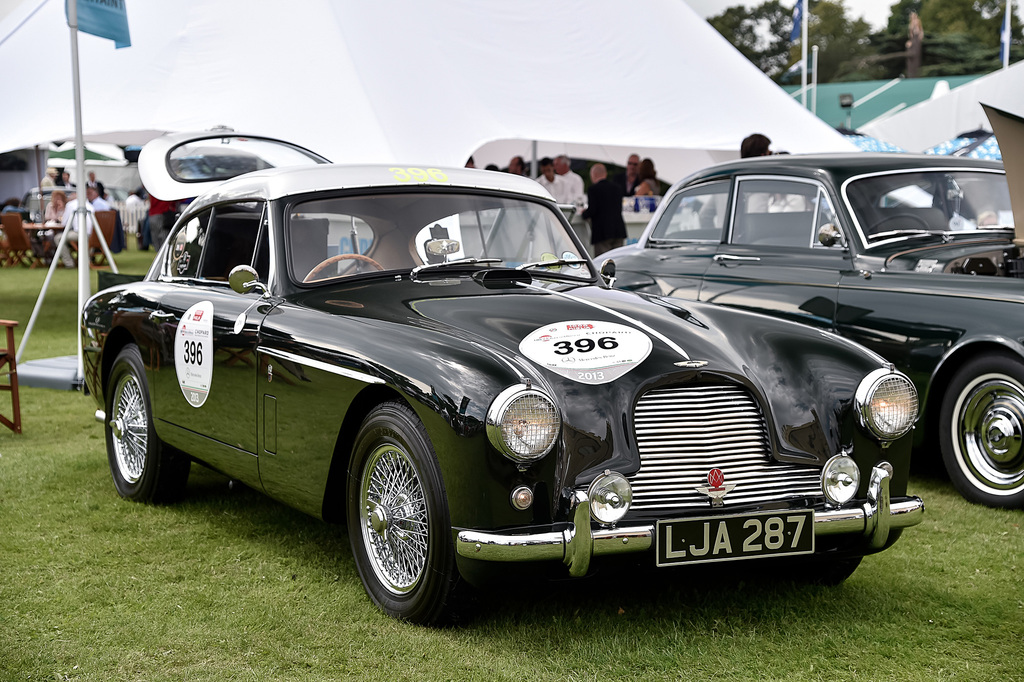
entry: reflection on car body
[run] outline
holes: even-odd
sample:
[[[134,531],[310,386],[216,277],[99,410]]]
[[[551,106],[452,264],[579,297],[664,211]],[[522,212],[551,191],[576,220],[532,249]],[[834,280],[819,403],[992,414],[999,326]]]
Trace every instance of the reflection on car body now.
[[[183,213],[144,281],[108,289],[90,299],[83,316],[88,389],[98,399],[113,480],[120,495],[142,501],[170,500],[182,494],[191,462],[199,462],[312,515],[347,526],[357,569],[371,599],[390,615],[428,624],[448,616],[465,581],[477,584],[512,561],[554,565],[574,577],[609,555],[638,552],[652,566],[802,555],[810,578],[834,583],[851,574],[863,556],[888,547],[924,514],[920,499],[906,494],[911,430],[918,411],[912,382],[872,353],[829,334],[761,316],[608,288],[551,197],[534,181],[480,170],[315,165],[261,170],[207,186]],[[196,192],[205,178],[149,178],[167,196]],[[143,151],[158,169],[186,136],[176,136]],[[253,137],[224,136],[219,149],[249,146]]]
[[[914,440],[918,456],[929,460],[940,453],[954,485],[970,500],[995,506],[1024,507],[1024,328],[1019,321],[1024,296],[1023,261],[1013,239],[1013,214],[1002,164],[958,158],[881,154],[764,157],[717,165],[674,185],[638,243],[608,254],[616,263],[619,287],[757,311],[833,331],[875,350],[912,378],[923,398],[922,420]]]

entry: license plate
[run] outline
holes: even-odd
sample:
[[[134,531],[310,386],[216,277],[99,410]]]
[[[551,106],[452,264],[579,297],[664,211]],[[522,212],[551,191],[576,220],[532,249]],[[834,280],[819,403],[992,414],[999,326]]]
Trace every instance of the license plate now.
[[[740,515],[716,516],[658,521],[657,526],[657,566],[737,560],[756,557],[807,554],[814,553],[813,510],[808,510],[760,512]]]

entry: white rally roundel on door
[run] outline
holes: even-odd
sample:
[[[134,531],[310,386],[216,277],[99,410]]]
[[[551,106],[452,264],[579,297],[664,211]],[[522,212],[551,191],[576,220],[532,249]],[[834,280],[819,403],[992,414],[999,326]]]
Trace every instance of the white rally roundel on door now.
[[[179,386],[186,400],[194,407],[201,407],[207,399],[211,385],[213,369],[213,354],[212,331],[213,305],[211,301],[200,301],[185,311],[179,323],[175,338],[174,349],[174,363]]]
[[[554,372],[578,382],[588,384],[601,384],[610,382],[622,376],[646,359],[652,349],[652,340],[640,330],[616,323],[597,321],[576,320],[553,323],[538,328],[526,336],[519,345],[520,352],[528,358]]]

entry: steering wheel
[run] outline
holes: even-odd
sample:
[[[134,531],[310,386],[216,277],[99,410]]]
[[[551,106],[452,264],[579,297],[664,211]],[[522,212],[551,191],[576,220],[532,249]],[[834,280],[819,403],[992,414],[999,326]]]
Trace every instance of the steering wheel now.
[[[326,258],[309,271],[303,280],[304,283],[309,283],[315,281],[318,274],[331,264],[343,260],[355,260],[368,263],[382,272],[385,268],[379,263],[372,258],[361,254],[339,254]]]

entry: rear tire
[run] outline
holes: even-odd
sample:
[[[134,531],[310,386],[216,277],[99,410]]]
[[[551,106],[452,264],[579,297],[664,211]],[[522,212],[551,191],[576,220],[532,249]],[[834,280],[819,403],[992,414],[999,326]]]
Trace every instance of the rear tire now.
[[[367,593],[375,604],[392,617],[424,625],[448,619],[452,614],[452,596],[459,579],[455,558],[446,494],[438,463],[425,428],[410,408],[402,403],[392,402],[380,405],[366,417],[357,435],[348,473],[347,516],[349,535],[356,566]]]
[[[940,415],[940,446],[944,465],[953,485],[967,500],[988,506],[1015,508],[1024,507],[1024,364],[1017,358],[1002,353],[970,359],[954,376],[943,398]]]
[[[136,501],[157,503],[175,501],[183,493],[190,469],[190,458],[163,445],[156,435],[145,370],[138,346],[131,344],[124,347],[116,357],[106,384],[105,406],[106,412],[105,437],[109,464],[115,487],[122,497]]]

